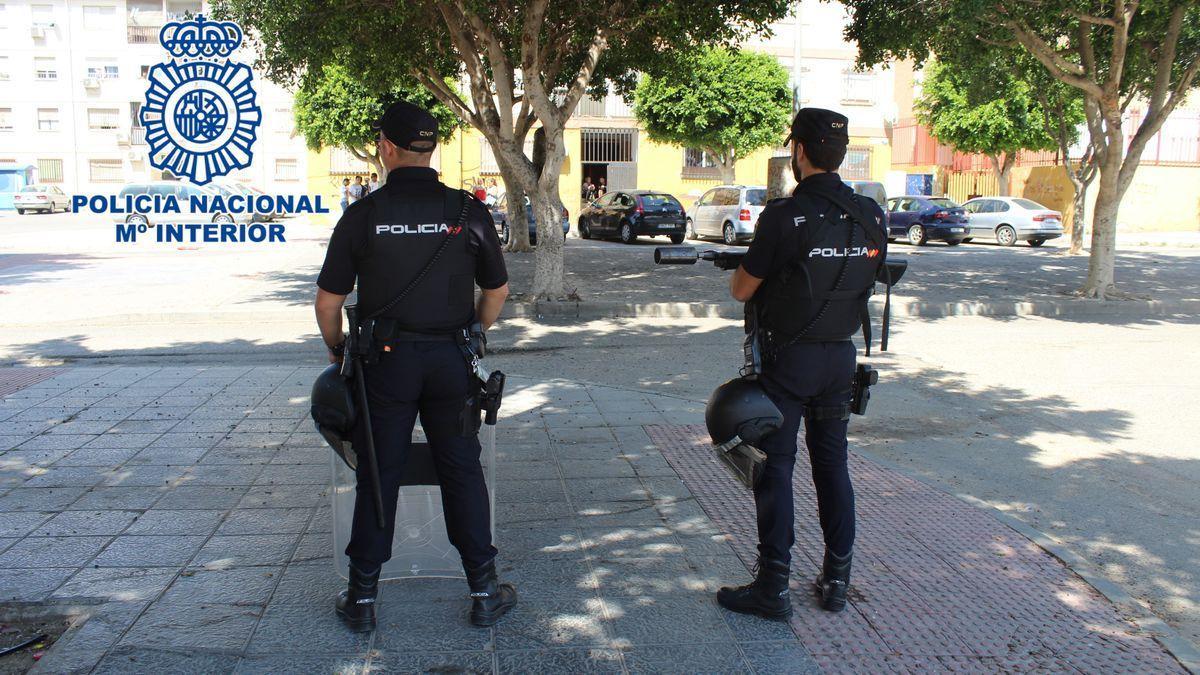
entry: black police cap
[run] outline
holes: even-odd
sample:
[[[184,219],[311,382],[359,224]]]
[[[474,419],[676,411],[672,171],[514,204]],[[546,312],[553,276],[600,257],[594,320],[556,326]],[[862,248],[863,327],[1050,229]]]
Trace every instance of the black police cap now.
[[[381,131],[386,139],[399,148],[422,153],[432,152],[437,143],[438,124],[435,118],[425,109],[404,101],[399,101],[391,104],[373,127],[377,131]]]
[[[841,114],[830,110],[817,108],[803,108],[798,111],[793,120],[790,133],[784,144],[794,140],[808,143],[838,145],[848,145],[849,141],[848,130],[848,118]]]

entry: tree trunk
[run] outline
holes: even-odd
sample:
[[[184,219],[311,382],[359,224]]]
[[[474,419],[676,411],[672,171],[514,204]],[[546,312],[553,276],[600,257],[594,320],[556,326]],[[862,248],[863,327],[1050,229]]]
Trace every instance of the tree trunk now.
[[[496,151],[494,154],[505,185],[506,201],[506,219],[509,226],[509,240],[505,249],[510,252],[528,252],[533,250],[528,231],[528,223],[524,205],[527,194],[526,186],[532,183],[534,174],[518,167],[524,157],[523,151],[520,152],[521,157],[509,156],[513,153]],[[529,175],[521,176],[522,171]]]
[[[1107,148],[1105,159],[1100,166],[1098,192],[1092,222],[1092,242],[1089,263],[1088,275],[1079,293],[1085,297],[1103,300],[1115,294],[1115,238],[1118,212],[1123,194],[1119,184],[1119,177],[1122,161],[1122,146]]]
[[[1010,176],[1013,163],[1011,157],[1006,155],[1002,159],[1001,155],[988,155],[997,179],[997,191],[999,196],[1009,196],[1011,191],[1010,186]]]
[[[735,160],[728,160],[719,163],[721,181],[725,184],[736,184],[736,179]]]
[[[561,127],[556,131],[549,131],[544,134],[544,154],[540,158],[544,160],[540,168],[540,175],[531,196],[538,229],[538,245],[535,255],[535,269],[532,292],[535,298],[543,300],[568,300],[565,287],[564,254],[564,236],[562,228],[563,208],[559,194],[560,172],[565,158],[564,135]]]
[[[1070,243],[1067,255],[1077,255],[1083,250],[1083,238],[1086,220],[1086,193],[1089,182],[1085,182],[1080,175],[1071,169],[1069,161],[1066,161],[1065,167],[1074,190],[1070,236]]]

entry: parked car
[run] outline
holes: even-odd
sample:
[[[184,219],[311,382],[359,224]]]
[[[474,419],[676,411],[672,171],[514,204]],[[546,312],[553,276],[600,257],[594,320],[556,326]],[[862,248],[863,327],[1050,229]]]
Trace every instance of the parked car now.
[[[507,245],[510,237],[510,230],[507,218],[507,193],[503,193],[494,205],[488,206],[499,234],[502,245]],[[537,244],[537,232],[536,221],[529,197],[527,195],[524,201],[530,242],[533,246]],[[568,210],[563,206],[562,217],[562,225],[564,240],[568,234],[570,225]]]
[[[70,197],[57,187],[53,185],[39,184],[33,184],[25,187],[19,192],[14,195],[13,204],[18,213],[23,215],[27,211],[32,212],[37,211],[52,213],[59,210],[70,211]]]
[[[886,214],[887,211],[887,200],[885,186],[881,183],[876,181],[856,180],[845,180],[844,183],[853,189],[856,194],[873,199]]]
[[[223,197],[227,199],[231,196],[236,195],[252,201],[257,194],[245,186],[238,183],[228,182],[212,182],[207,187],[218,193]],[[272,219],[272,215],[256,213],[249,214],[245,213],[235,214],[235,219],[242,222],[266,222]]]
[[[138,225],[149,225],[160,223],[202,222],[225,224],[236,222],[235,215],[227,213],[200,213],[191,210],[191,195],[205,195],[212,196],[220,193],[208,187],[201,187],[188,183],[173,181],[158,181],[154,182],[127,184],[118,194],[119,203],[124,204],[127,195],[135,195],[144,194],[152,196],[158,195],[165,199],[166,195],[175,195],[180,213],[159,213],[150,211],[131,213],[113,213],[114,222]]]
[[[753,239],[755,225],[766,203],[767,188],[762,186],[723,185],[709,190],[697,200],[686,220],[687,234],[692,240],[719,236],[725,244],[747,243]]]
[[[623,243],[631,244],[640,236],[668,236],[673,244],[682,243],[686,236],[686,213],[679,201],[671,195],[647,190],[613,191],[593,202],[579,215],[578,226],[580,237],[584,239],[618,237]]]
[[[954,246],[969,238],[968,230],[969,226],[968,217],[964,209],[949,198],[917,195],[907,195],[888,199],[888,240],[900,238],[907,240],[911,245],[921,246],[930,241],[944,241],[947,245]]]
[[[1060,213],[1031,200],[1011,197],[980,197],[968,201],[962,206],[970,215],[969,237],[964,241],[970,241],[974,238],[988,238],[1003,246],[1012,246],[1018,241],[1024,241],[1033,247],[1041,246],[1045,241],[1062,236],[1064,232]]]

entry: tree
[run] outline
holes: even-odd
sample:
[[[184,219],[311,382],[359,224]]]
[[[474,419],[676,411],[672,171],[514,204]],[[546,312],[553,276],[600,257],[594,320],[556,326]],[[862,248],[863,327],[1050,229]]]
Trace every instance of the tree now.
[[[388,84],[401,74],[415,78],[465,122],[477,129],[489,142],[508,187],[530,195],[539,229],[532,296],[547,299],[565,298],[559,181],[565,156],[564,125],[597,76],[628,79],[630,70],[647,67],[677,50],[694,48],[698,44],[731,42],[758,31],[788,12],[787,0],[680,0],[655,2],[620,0],[602,4],[579,1],[422,0],[402,3],[385,0],[216,0],[215,9],[249,27],[271,78],[285,82],[328,63],[342,63],[371,82]],[[524,140],[537,122],[544,130],[540,167],[523,153]],[[444,79],[447,75],[462,79],[469,95],[464,99]]]
[[[1010,194],[1010,173],[1020,150],[1049,150],[1057,147],[1055,139],[1046,132],[1044,112],[1029,84],[1003,71],[992,73],[989,78],[971,80],[972,69],[932,60],[925,66],[921,97],[916,100],[915,107],[919,121],[929,127],[933,136],[962,152],[984,154],[989,158],[996,175],[1001,196]]]
[[[912,58],[921,63],[932,53],[961,63],[984,44],[1010,53],[1015,65],[1023,54],[1034,58],[1052,78],[1078,90],[1083,98],[1089,141],[1095,154],[1099,177],[1092,229],[1092,244],[1087,277],[1079,294],[1100,299],[1118,296],[1114,277],[1116,220],[1120,203],[1136,172],[1146,145],[1196,84],[1200,61],[1200,2],[1193,0],[1030,0],[1014,4],[1005,0],[928,0],[916,12],[908,0],[847,0],[852,18],[845,35],[859,44],[859,62],[870,65],[895,58]],[[1129,135],[1125,114],[1135,99],[1145,104],[1145,115]]]
[[[306,73],[295,96],[294,112],[297,129],[304,138],[308,147],[316,151],[329,146],[345,149],[360,160],[371,164],[380,177],[387,177],[375,145],[377,133],[372,127],[389,105],[399,99],[427,108],[438,121],[440,141],[449,140],[461,125],[457,118],[446,106],[442,105],[420,84],[398,85],[381,95],[351,75],[344,66],[329,64],[318,70]]]
[[[643,76],[635,92],[635,114],[651,140],[701,149],[715,159],[721,171],[721,180],[727,183],[735,182],[735,161],[764,146],[777,145],[785,135],[791,111],[791,95],[788,73],[775,58],[764,54],[736,51],[721,47],[707,47],[681,57],[677,65],[661,73]]]

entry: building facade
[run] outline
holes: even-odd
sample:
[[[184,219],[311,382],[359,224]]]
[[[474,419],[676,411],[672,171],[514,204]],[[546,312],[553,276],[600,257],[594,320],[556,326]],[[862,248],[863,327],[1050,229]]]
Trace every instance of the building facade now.
[[[149,164],[149,149],[139,117],[148,84],[147,75],[151,66],[170,58],[159,43],[159,31],[165,23],[207,11],[207,4],[197,0],[0,0],[0,143],[0,164],[33,165],[37,181],[56,185],[68,193],[114,193],[128,183],[162,178],[162,173]],[[307,153],[302,139],[295,137],[291,93],[257,76],[254,85],[262,115],[252,166],[227,176],[272,192],[297,193],[307,188]],[[234,58],[248,64],[254,61],[254,53],[244,47]]]
[[[848,17],[841,5],[814,0],[793,3],[792,14],[771,26],[770,34],[749,39],[742,47],[774,56],[789,73],[799,104],[840,110],[850,118],[851,146],[842,170],[846,178],[882,180],[892,166],[886,128],[895,119],[894,74],[889,67],[860,72],[854,69],[857,47],[841,38]],[[581,205],[581,187],[585,178],[597,183],[602,177],[611,188],[635,188],[657,190],[675,195],[687,207],[719,181],[717,169],[701,150],[651,142],[638,125],[629,103],[612,94],[602,100],[584,98],[568,124],[565,136],[567,157],[562,170],[560,197],[574,219]],[[467,187],[477,181],[502,180],[487,141],[470,128],[441,146],[433,162],[447,184]],[[343,177],[368,173],[370,166],[340,151],[323,151],[310,157],[313,179],[310,189],[314,192],[333,194]],[[768,159],[788,151],[783,146],[762,149],[736,163],[736,182],[749,185],[766,185]],[[780,132],[780,142],[786,135],[785,129]]]

